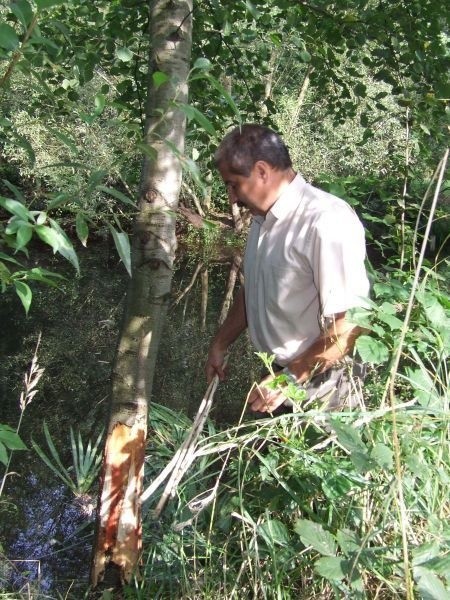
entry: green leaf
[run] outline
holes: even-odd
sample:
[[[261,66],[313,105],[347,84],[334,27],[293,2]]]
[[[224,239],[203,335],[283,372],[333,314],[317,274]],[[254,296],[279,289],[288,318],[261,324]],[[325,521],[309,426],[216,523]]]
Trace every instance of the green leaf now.
[[[166,73],[159,71],[155,71],[152,75],[153,84],[155,88],[156,89],[157,89],[163,84],[169,80],[170,78]]]
[[[60,243],[59,247],[57,251],[72,264],[79,274],[79,265],[78,258],[72,244],[67,236],[56,221],[49,219],[50,224],[53,230],[59,235]]]
[[[429,292],[417,292],[417,298],[423,307],[427,318],[434,327],[440,329],[445,322],[448,321],[446,313],[442,305],[436,297],[435,295]]]
[[[20,41],[13,27],[5,23],[0,23],[0,47],[6,50],[11,51],[15,50],[20,45]]]
[[[246,4],[247,9],[252,16],[255,20],[258,20],[260,16],[260,13],[254,5],[250,0],[246,0],[245,4]]]
[[[305,546],[310,546],[319,553],[326,556],[335,556],[337,550],[335,540],[333,535],[327,531],[323,529],[322,525],[308,520],[300,519],[295,522],[294,531],[299,535],[302,542]]]
[[[300,50],[299,56],[302,61],[306,63],[309,63],[311,60],[311,55],[308,51],[304,50],[302,50],[301,52]]]
[[[203,129],[213,137],[216,139],[217,133],[213,125],[209,119],[200,111],[196,108],[190,105],[182,104],[178,104],[179,108],[185,113],[189,120],[194,120],[198,122]]]
[[[271,547],[275,544],[281,546],[288,546],[290,541],[288,531],[285,525],[280,521],[276,519],[268,519],[258,526],[257,530],[259,534],[263,537],[269,547]]]
[[[450,589],[446,588],[437,575],[427,568],[418,566],[413,569],[414,578],[416,582],[418,591],[420,595],[421,600],[447,600],[450,596]]]
[[[380,443],[376,443],[370,453],[370,457],[382,468],[390,471],[393,467],[393,452],[389,447],[384,444]]]
[[[106,99],[104,95],[105,94],[99,93],[97,94],[96,94],[94,99],[95,111],[96,114],[99,115],[103,112],[106,102]]]
[[[131,278],[132,275],[131,266],[131,251],[130,246],[129,239],[127,234],[123,232],[118,232],[110,223],[109,227],[113,237],[118,254]]]
[[[356,467],[360,472],[364,473],[371,469],[374,465],[374,461],[370,459],[367,448],[360,436],[358,431],[351,425],[343,423],[335,419],[331,419],[330,424],[333,430],[336,432],[339,443],[350,452],[350,458]]]
[[[35,153],[32,146],[28,140],[23,136],[15,132],[14,134],[14,138],[17,144],[24,149],[28,156],[32,165],[34,165],[36,158]]]
[[[0,206],[2,206],[9,212],[19,217],[25,221],[32,220],[31,215],[27,207],[22,204],[21,202],[0,196]]]
[[[82,213],[77,213],[76,218],[76,229],[77,235],[80,241],[85,248],[87,244],[86,244],[89,233],[89,229],[86,221]]]
[[[3,182],[8,189],[13,192],[14,195],[18,201],[24,205],[26,205],[26,198],[18,188],[7,180],[3,178]]]
[[[19,226],[16,235],[16,251],[20,250],[26,246],[31,239],[33,234],[33,228],[30,223]]]
[[[401,329],[403,325],[402,321],[394,315],[387,313],[386,313],[379,311],[377,315],[378,319],[387,324],[391,330],[401,330]]]
[[[1,260],[5,260],[14,264],[18,266],[23,267],[23,265],[22,264],[12,257],[7,255],[7,254],[0,252],[0,258]]]
[[[20,299],[24,307],[26,314],[28,314],[32,299],[32,292],[29,286],[25,282],[15,280],[14,285],[16,292]]]
[[[367,89],[365,85],[364,84],[359,82],[355,85],[354,90],[355,95],[359,97],[365,97],[367,93]]]
[[[337,435],[339,443],[350,452],[367,452],[367,449],[358,432],[353,426],[342,422],[337,419],[331,419],[330,424]]]
[[[97,189],[115,198],[132,207],[137,208],[137,205],[127,196],[118,190],[104,186],[105,185],[97,185]]]
[[[120,48],[116,48],[115,54],[118,59],[123,62],[128,62],[132,60],[133,56],[132,52],[126,47],[118,47]]]
[[[343,558],[334,556],[328,556],[318,559],[314,564],[314,570],[321,576],[330,581],[340,581],[348,575],[349,571],[349,562]]]
[[[194,69],[198,69],[206,71],[207,70],[211,69],[212,65],[212,64],[209,59],[202,57],[198,58],[197,58],[192,68]]]
[[[390,354],[388,347],[384,343],[366,335],[361,335],[356,342],[356,348],[361,357],[362,361],[366,363],[379,364],[385,363],[389,360]]]
[[[61,238],[59,234],[53,229],[47,226],[43,225],[35,226],[35,231],[41,240],[52,247],[55,254],[59,250],[61,242]]]
[[[33,16],[33,12],[31,7],[27,0],[18,0],[11,3],[9,7],[12,13],[16,16],[18,20],[23,26],[25,31],[32,20]]]
[[[243,122],[242,121],[242,117],[240,112],[236,104],[229,93],[225,89],[216,78],[208,74],[204,75],[211,84],[223,97],[236,115],[239,123]]]
[[[6,449],[6,448],[0,441],[0,462],[1,462],[6,466],[8,463],[8,455]]]
[[[336,538],[340,547],[343,552],[347,555],[351,554],[360,550],[362,544],[355,532],[348,529],[341,529],[336,533]]]
[[[17,432],[10,427],[6,425],[0,424],[0,442],[2,443],[11,450],[23,450],[27,449]]]
[[[78,154],[78,149],[75,143],[70,137],[63,133],[53,128],[47,126],[46,129],[55,137],[70,149],[73,154]]]

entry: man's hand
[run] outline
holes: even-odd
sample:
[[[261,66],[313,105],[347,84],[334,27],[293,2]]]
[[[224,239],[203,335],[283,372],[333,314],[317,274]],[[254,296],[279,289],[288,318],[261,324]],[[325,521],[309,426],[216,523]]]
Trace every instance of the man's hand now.
[[[217,344],[213,343],[209,350],[207,361],[205,367],[205,371],[208,384],[210,383],[215,376],[218,375],[220,381],[224,380],[226,376],[226,371],[224,367],[225,356],[227,352],[227,348],[223,349],[222,347]]]
[[[254,412],[272,412],[281,405],[283,404],[287,397],[278,389],[272,389],[266,385],[274,379],[271,374],[262,380],[259,384],[255,385],[250,394],[248,400],[249,408]]]

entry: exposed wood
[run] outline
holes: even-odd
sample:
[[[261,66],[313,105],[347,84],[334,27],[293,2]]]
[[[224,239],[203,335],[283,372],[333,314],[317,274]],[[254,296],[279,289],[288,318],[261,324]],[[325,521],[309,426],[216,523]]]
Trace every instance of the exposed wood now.
[[[94,589],[104,578],[115,587],[128,580],[136,571],[142,544],[141,517],[141,501],[148,405],[151,393],[158,346],[169,301],[176,244],[175,221],[182,176],[180,158],[184,153],[185,115],[174,102],[186,103],[192,35],[192,0],[155,0],[150,3],[150,41],[148,91],[147,95],[145,144],[152,150],[144,158],[139,197],[139,208],[135,223],[132,248],[132,276],[127,296],[127,305],[113,372],[112,396],[99,499],[91,571],[91,584]],[[152,75],[154,71],[163,71],[170,78],[163,85],[155,86]]]

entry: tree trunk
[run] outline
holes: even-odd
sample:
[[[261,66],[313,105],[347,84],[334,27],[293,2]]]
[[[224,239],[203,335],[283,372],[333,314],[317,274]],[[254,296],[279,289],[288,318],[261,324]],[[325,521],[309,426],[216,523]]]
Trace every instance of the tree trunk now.
[[[91,572],[91,583],[94,588],[105,576],[114,585],[129,580],[136,569],[142,545],[141,518],[141,501],[148,404],[150,398],[158,346],[170,295],[173,262],[176,248],[175,217],[182,177],[180,157],[184,152],[185,116],[176,106],[176,102],[187,103],[188,81],[192,34],[192,0],[156,0],[150,3],[150,49],[145,141],[148,150],[143,165],[139,198],[139,211],[135,222],[132,250],[132,274],[127,299],[127,306],[113,372],[111,409],[104,458]],[[170,78],[158,86],[159,80],[151,75],[156,72],[164,73]]]

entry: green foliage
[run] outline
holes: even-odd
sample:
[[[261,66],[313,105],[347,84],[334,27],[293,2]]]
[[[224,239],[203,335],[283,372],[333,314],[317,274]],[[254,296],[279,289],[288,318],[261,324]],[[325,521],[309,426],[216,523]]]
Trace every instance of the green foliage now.
[[[450,298],[442,286],[445,278],[429,270],[428,276],[417,292],[413,308],[410,325],[407,329],[400,367],[402,378],[408,382],[408,387],[423,406],[437,409],[441,408],[450,384],[447,371],[448,351],[450,347]],[[384,275],[378,273],[372,287],[374,298],[370,309],[352,309],[350,318],[368,332],[360,336],[355,345],[364,362],[379,365],[386,364],[395,352],[412,286],[412,276],[396,270],[388,272]]]
[[[196,452],[198,458],[168,509],[161,526],[155,529],[150,510],[144,523],[145,577],[133,588],[140,598],[156,594],[161,598],[210,597],[229,598],[239,590],[239,595],[274,598],[350,597],[355,598],[372,597],[376,591],[389,597],[404,594],[402,566],[402,538],[395,490],[392,485],[393,457],[397,451],[392,441],[392,422],[390,409],[332,415],[332,419],[316,411],[251,422],[215,434],[211,424]],[[444,517],[450,468],[448,453],[448,407],[438,418],[419,406],[398,414],[404,471],[402,481],[408,518],[408,530],[415,533],[408,538],[418,594],[434,589],[438,598],[448,595],[450,584],[448,573],[448,531]],[[149,478],[154,477],[171,456],[166,447],[176,448],[181,439],[176,433],[178,418],[167,409],[162,413],[155,408],[157,417],[149,421],[154,432],[149,449]]]
[[[80,431],[76,437],[71,426],[70,431],[70,436],[74,475],[72,476],[69,468],[64,467],[47,426],[45,420],[43,424],[43,429],[47,445],[50,452],[50,456],[46,454],[36,442],[32,439],[32,446],[40,458],[49,468],[76,496],[80,496],[88,492],[96,479],[100,469],[102,460],[101,445],[103,435],[102,431],[93,445],[90,439],[85,447],[82,440]]]
[[[7,425],[0,424],[0,460],[5,466],[8,465],[8,454],[7,449],[12,450],[23,450],[27,448],[16,431]]]

